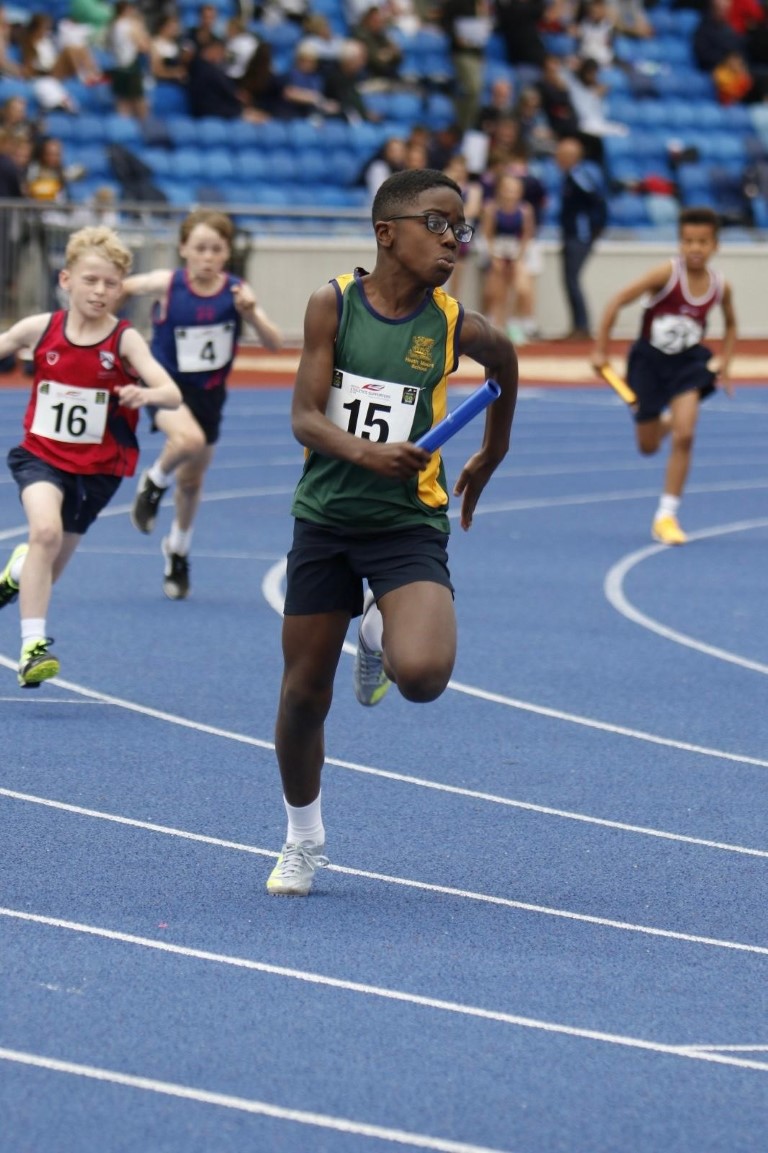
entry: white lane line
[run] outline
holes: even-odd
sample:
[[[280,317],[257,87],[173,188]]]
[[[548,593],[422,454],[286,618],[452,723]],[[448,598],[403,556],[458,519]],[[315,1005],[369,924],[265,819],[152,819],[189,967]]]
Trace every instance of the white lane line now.
[[[658,621],[637,609],[630,601],[624,591],[624,582],[629,572],[647,559],[667,551],[665,545],[656,544],[639,550],[624,557],[608,571],[604,583],[604,590],[606,598],[613,608],[628,620],[663,638],[720,660],[768,676],[768,665],[742,657],[730,651],[699,641],[688,635],[663,625]],[[689,542],[740,532],[747,532],[768,527],[768,519],[762,518],[717,526],[689,534]]]
[[[686,835],[521,801],[502,796],[327,756],[324,763],[350,771],[461,797],[623,831],[758,857],[768,857],[767,850]],[[703,755],[768,768],[768,761],[728,753],[718,750],[695,746],[601,723],[501,697],[450,681],[449,687],[473,696],[578,724],[683,750],[699,752]],[[116,707],[181,727],[273,752],[275,747],[273,742],[209,725],[91,690],[56,677],[48,684],[60,686],[85,697],[92,702]],[[0,654],[0,665],[15,670],[17,664]]]
[[[588,728],[701,755],[764,768],[768,768],[768,760],[730,753],[726,751],[663,737],[643,731],[604,722],[552,708],[533,704],[451,680],[448,688],[479,699]],[[284,599],[283,586],[287,561],[283,559],[267,571],[262,581],[262,592],[267,603],[278,615],[282,615]],[[346,641],[344,651],[354,656],[355,646]],[[661,548],[665,546],[651,546]]]
[[[0,1048],[0,1060],[11,1062],[162,1095],[298,1124],[363,1137],[376,1139],[413,1148],[432,1150],[438,1153],[504,1153],[501,1150],[460,1142],[319,1113],[276,1106],[264,1101],[246,1098],[164,1081],[6,1048]]]
[[[162,953],[228,966],[299,981],[314,985],[365,995],[433,1010],[548,1033],[684,1058],[768,1072],[768,1062],[745,1059],[683,1045],[675,1045],[533,1018],[378,986],[336,978],[305,970],[298,970],[245,958],[182,946],[91,925],[0,907],[0,916],[158,951]]]
[[[768,956],[768,947],[726,940],[623,921],[487,894],[349,867],[331,864],[328,871],[420,891],[525,912],[631,933],[740,952]],[[0,796],[57,810],[208,845],[269,858],[277,858],[278,852],[237,842],[104,812],[1,788]]]

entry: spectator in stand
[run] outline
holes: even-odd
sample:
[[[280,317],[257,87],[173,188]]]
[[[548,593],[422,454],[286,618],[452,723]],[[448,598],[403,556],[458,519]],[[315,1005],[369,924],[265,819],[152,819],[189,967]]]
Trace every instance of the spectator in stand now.
[[[613,16],[616,34],[636,39],[649,39],[655,36],[654,28],[646,12],[643,0],[607,0],[609,11]]]
[[[708,8],[703,13],[698,25],[694,31],[692,44],[694,57],[698,66],[701,70],[710,74],[727,56],[744,54],[744,38],[732,28],[728,21],[728,16],[731,0],[709,0]]]
[[[365,163],[357,183],[364,183],[372,205],[375,195],[382,183],[393,173],[404,169],[406,157],[406,140],[401,136],[389,136],[378,151]]]
[[[417,131],[411,134],[406,142],[404,164],[404,169],[424,169],[429,167],[429,157],[428,144]]]
[[[707,11],[703,14],[693,36],[693,51],[696,62],[701,70],[710,74],[718,92],[718,98],[724,103],[740,102],[745,103],[763,102],[768,96],[768,83],[765,76],[755,73],[750,67],[746,55],[746,39],[736,31],[729,21],[730,6],[731,0],[710,0]]]
[[[302,39],[295,48],[293,64],[286,76],[282,96],[283,103],[288,116],[297,117],[305,117],[314,114],[321,116],[339,116],[341,109],[338,102],[330,100],[325,96],[325,78],[320,68],[317,52],[313,45]]]
[[[226,59],[225,70],[230,77],[237,81],[241,80],[249,62],[259,43],[258,37],[249,29],[247,20],[241,16],[234,16],[228,21],[224,38],[226,49]]]
[[[735,52],[726,56],[715,68],[712,73],[712,79],[716,90],[719,103],[725,106],[733,104],[753,102],[757,96],[755,78],[751,73],[747,61],[741,53]]]
[[[456,153],[448,161],[443,169],[444,174],[454,180],[461,190],[466,222],[478,229],[483,210],[483,187],[479,179],[471,174],[466,157],[461,153]],[[453,296],[459,299],[466,262],[471,253],[470,244],[459,244],[453,273],[444,287]]]
[[[600,68],[596,60],[587,58],[581,61],[573,73],[565,73],[572,105],[576,113],[580,130],[584,134],[594,138],[601,138],[607,136],[626,136],[630,132],[627,125],[609,119],[606,114],[605,103],[606,86],[601,84],[599,78]]]
[[[729,21],[734,30],[744,37],[744,51],[750,66],[763,71],[768,65],[768,8],[763,0],[732,0],[729,12]]]
[[[615,18],[605,0],[588,0],[584,7],[584,12],[575,29],[575,33],[578,43],[577,53],[580,60],[593,59],[599,67],[609,67],[615,62],[614,43],[616,35],[616,23]]]
[[[77,105],[62,81],[77,75],[76,68],[70,52],[60,53],[53,30],[53,21],[47,13],[35,11],[21,31],[21,74],[32,83],[34,94],[42,109],[46,111],[62,110],[75,114],[78,110]]]
[[[401,83],[400,71],[403,59],[402,50],[391,34],[391,20],[387,10],[379,6],[373,6],[363,13],[358,23],[351,31],[351,36],[362,43],[367,51],[367,74],[369,81],[376,82],[378,87],[385,90],[399,87]]]
[[[231,120],[243,119],[253,122],[262,122],[266,115],[254,107],[247,106],[237,84],[225,71],[226,47],[222,40],[214,38],[200,48],[189,63],[187,89],[190,113],[195,118],[212,117]]]
[[[529,156],[533,158],[539,158],[552,155],[555,150],[557,139],[542,108],[542,98],[537,87],[530,85],[521,90],[514,113],[519,125],[521,140]]]
[[[583,7],[583,0],[548,0],[545,12],[538,26],[541,32],[574,35],[578,17]]]
[[[185,45],[189,48],[192,54],[196,54],[203,47],[212,41],[222,39],[218,34],[218,8],[212,4],[204,4],[199,8],[197,23],[186,30],[184,34]]]
[[[3,294],[15,285],[18,268],[18,255],[21,221],[16,209],[4,209],[0,214],[0,288]],[[22,182],[22,174],[16,161],[17,137],[7,130],[0,129],[0,200],[21,200],[25,194]]]
[[[235,86],[235,93],[245,109],[249,109],[262,120],[287,115],[283,100],[284,81],[274,69],[272,47],[267,41],[263,39],[251,58],[241,79]]]
[[[91,42],[94,29],[86,22],[69,16],[61,18],[56,25],[57,40],[60,53],[68,53],[78,78],[86,85],[92,86],[107,81],[92,51]]]
[[[149,66],[150,74],[154,80],[172,83],[185,84],[188,76],[188,63],[192,50],[181,42],[181,25],[178,15],[173,11],[162,17],[150,41],[149,56]]]
[[[27,99],[23,96],[17,95],[6,99],[0,107],[0,131],[12,137],[21,137],[35,142],[38,134],[38,123],[30,117]]]
[[[64,166],[62,140],[53,136],[41,137],[36,147],[31,160],[24,175],[24,185],[27,196],[34,200],[61,203],[68,199],[68,185],[85,174],[81,166]]]
[[[445,0],[442,6],[442,24],[449,37],[451,58],[456,75],[457,87],[455,102],[458,122],[464,132],[474,128],[478,117],[484,80],[486,46],[493,32],[493,23],[489,0]]]
[[[335,33],[327,17],[319,13],[309,13],[302,23],[303,39],[316,50],[317,55],[322,67],[335,63],[339,60],[346,38]]]
[[[343,43],[339,60],[336,64],[330,66],[323,90],[326,100],[339,108],[339,112],[349,123],[358,123],[366,121],[377,122],[382,119],[380,115],[368,109],[365,103],[364,96],[367,61],[367,53],[365,45],[357,39],[348,39]]]
[[[116,109],[118,113],[144,120],[149,112],[145,90],[145,62],[151,54],[151,38],[141,11],[133,0],[118,0],[114,7],[113,19],[108,26],[106,42],[113,56],[114,64],[110,71],[110,81]]]
[[[69,18],[88,25],[97,34],[104,31],[112,18],[113,12],[113,5],[105,0],[70,0],[69,11]]]
[[[540,28],[540,25],[546,14],[547,5],[546,0],[496,0],[496,26],[505,44],[506,58],[510,64],[527,64],[542,68],[545,61],[546,51]]]
[[[491,197],[484,203],[481,219],[481,230],[489,260],[483,287],[483,312],[489,320],[515,343],[525,343],[523,316],[529,316],[531,311],[530,280],[524,261],[526,249],[535,232],[535,218],[531,205],[524,200],[523,182],[519,177],[502,170],[496,180]]]
[[[475,127],[480,131],[490,135],[499,119],[508,117],[514,114],[514,91],[512,82],[507,76],[499,76],[492,81],[490,86],[488,103],[482,106],[479,112]]]
[[[564,340],[590,340],[589,312],[581,284],[582,271],[607,221],[607,204],[602,173],[597,165],[585,159],[583,143],[577,138],[564,138],[559,141],[555,157],[562,173],[560,228],[561,232],[561,264],[564,287],[571,319],[571,328]]]
[[[554,134],[558,139],[577,136],[579,131],[578,118],[572,103],[564,66],[558,57],[548,54],[545,58],[541,78],[537,84],[543,111]]]
[[[15,61],[10,53],[13,41],[12,28],[5,5],[0,4],[0,76],[19,78],[23,76],[22,66]]]
[[[500,122],[492,139],[487,167],[481,178],[484,200],[493,199],[496,186],[502,176],[514,176],[523,183],[523,199],[532,208],[534,219],[534,231],[527,244],[523,256],[523,267],[527,280],[518,318],[522,332],[521,339],[528,340],[534,339],[538,333],[536,318],[536,281],[543,271],[543,256],[538,238],[538,234],[547,198],[547,190],[542,181],[531,169],[530,157],[525,145],[519,122],[514,117]]]

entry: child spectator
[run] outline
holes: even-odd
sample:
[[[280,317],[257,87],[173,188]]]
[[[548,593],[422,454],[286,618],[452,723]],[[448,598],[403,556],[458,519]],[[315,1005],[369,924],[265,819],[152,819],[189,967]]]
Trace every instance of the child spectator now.
[[[524,262],[526,248],[534,233],[535,225],[533,210],[523,198],[523,184],[519,177],[502,173],[497,179],[492,198],[485,203],[481,219],[481,228],[489,260],[484,287],[484,313],[495,326],[505,332],[514,343],[524,343],[525,337],[522,320],[523,315],[530,315],[530,281]]]

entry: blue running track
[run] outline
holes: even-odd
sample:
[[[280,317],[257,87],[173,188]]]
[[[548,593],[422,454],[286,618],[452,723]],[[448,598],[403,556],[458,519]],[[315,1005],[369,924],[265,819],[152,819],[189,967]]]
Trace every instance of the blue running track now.
[[[0,781],[0,1150],[4,1153],[372,1153],[397,1149],[481,1153],[760,1153],[768,1146],[768,626],[765,606],[768,547],[768,389],[756,386],[704,405],[682,521],[691,538],[684,548],[664,549],[649,538],[665,460],[637,456],[628,412],[608,389],[523,389],[510,454],[488,487],[469,535],[456,530],[450,549],[460,633],[455,680],[433,706],[408,705],[393,690],[377,709],[360,709],[351,691],[353,630],[341,662],[328,730],[323,799],[331,867],[319,872],[309,900],[272,899],[263,887],[283,838],[284,818],[272,739],[281,663],[280,620],[290,498],[302,461],[288,424],[290,393],[278,388],[233,391],[196,529],[189,600],[171,603],[162,596],[161,535],[170,522],[170,501],[152,538],[135,533],[127,517],[136,482],[126,481],[54,591],[49,622],[62,675],[35,692],[17,689],[18,606],[7,606],[0,620],[0,705],[3,736]],[[0,557],[26,535],[15,486],[0,473]],[[0,390],[1,453],[18,441],[26,392]],[[479,440],[477,425],[464,430],[444,449],[451,481]],[[143,465],[154,459],[160,443],[142,426]]]

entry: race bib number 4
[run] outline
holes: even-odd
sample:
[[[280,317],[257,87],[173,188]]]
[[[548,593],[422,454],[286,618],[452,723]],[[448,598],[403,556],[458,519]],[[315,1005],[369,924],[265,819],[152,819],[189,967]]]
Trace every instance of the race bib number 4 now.
[[[109,391],[105,389],[80,388],[52,381],[42,381],[38,384],[34,417],[31,429],[31,433],[45,438],[68,443],[98,444],[103,440],[109,404]]]
[[[214,371],[224,367],[232,359],[234,348],[235,326],[234,321],[205,327],[177,328],[174,331],[178,369],[182,372],[203,372]]]
[[[651,344],[661,352],[671,355],[677,354],[700,343],[703,335],[702,326],[690,316],[663,315],[654,318],[651,326],[650,337]]]
[[[410,439],[415,418],[420,388],[371,379],[335,369],[325,414],[336,426],[358,437],[381,443],[406,441]]]

